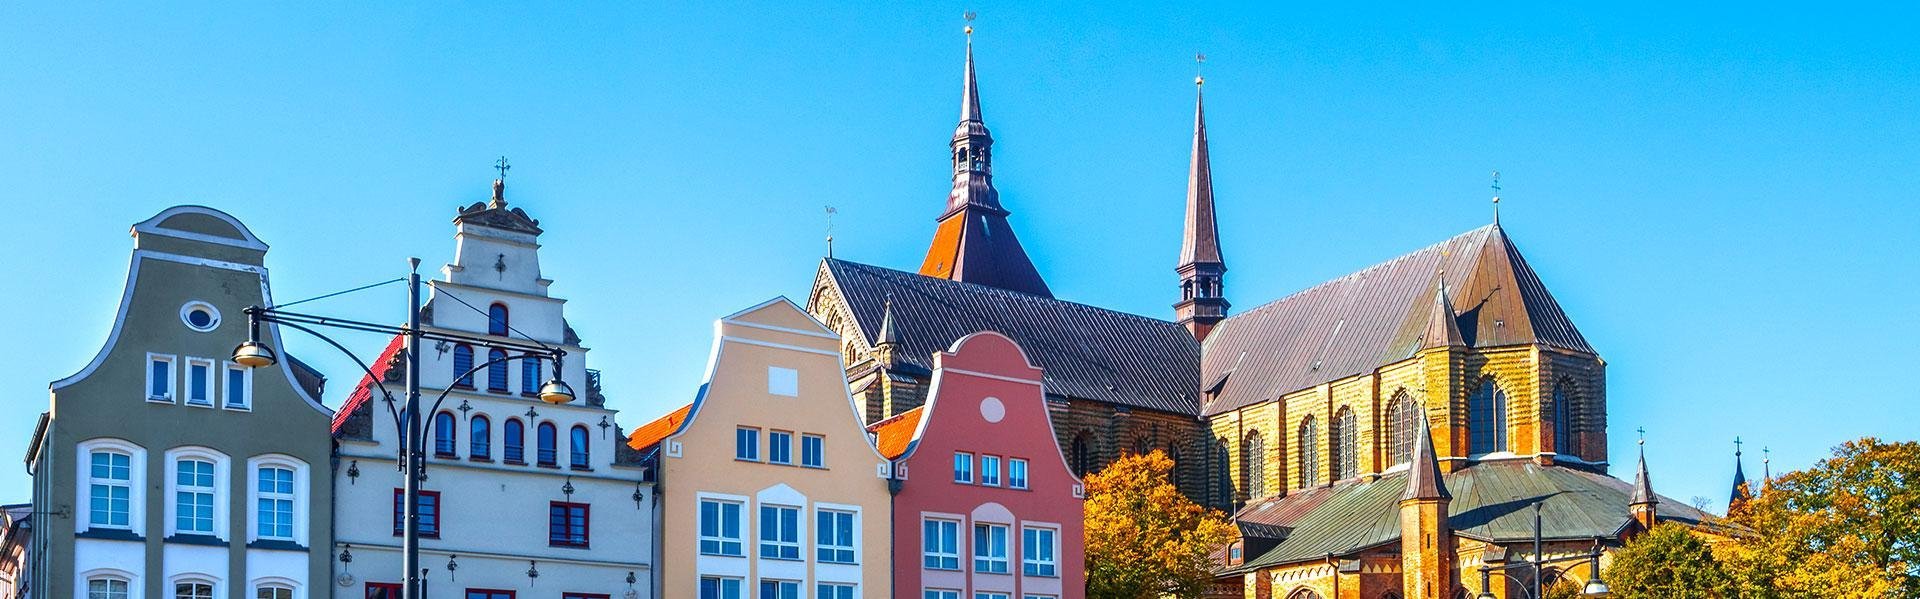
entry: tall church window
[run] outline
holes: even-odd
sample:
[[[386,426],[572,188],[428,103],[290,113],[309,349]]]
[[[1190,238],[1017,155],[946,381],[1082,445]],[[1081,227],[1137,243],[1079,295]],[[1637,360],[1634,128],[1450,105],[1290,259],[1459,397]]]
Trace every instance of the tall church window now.
[[[540,360],[531,351],[521,356],[521,394],[536,397],[538,388],[542,381],[540,380],[542,367]]]
[[[1349,406],[1342,406],[1334,417],[1330,440],[1334,469],[1333,480],[1343,480],[1355,477],[1359,474],[1359,459],[1357,443],[1357,418]]]
[[[1241,467],[1241,486],[1250,500],[1265,497],[1264,480],[1264,442],[1258,430],[1249,432],[1242,444]]]
[[[1300,488],[1307,488],[1314,485],[1319,471],[1319,454],[1317,444],[1319,437],[1319,428],[1314,416],[1307,416],[1300,425],[1297,438],[1300,445],[1300,475],[1299,480]]]
[[[1073,440],[1071,446],[1071,462],[1076,475],[1084,477],[1090,472],[1092,464],[1092,458],[1090,454],[1088,435],[1080,432]]]
[[[570,467],[577,470],[591,469],[589,435],[586,427],[577,425],[570,429]]]
[[[1230,455],[1227,439],[1221,438],[1216,440],[1216,449],[1212,452],[1214,459],[1210,485],[1213,490],[1211,503],[1218,508],[1230,511],[1233,501],[1233,482],[1230,466]]]
[[[1468,401],[1470,453],[1480,454],[1508,451],[1507,416],[1507,396],[1492,378],[1487,378],[1471,396]]]
[[[536,430],[537,444],[537,459],[538,465],[552,467],[557,465],[557,431],[555,425],[550,422],[543,422],[538,425]]]
[[[511,418],[505,422],[503,433],[504,455],[504,462],[516,464],[524,464],[524,426],[520,420]]]
[[[487,367],[488,391],[504,393],[508,391],[508,384],[509,376],[506,351],[499,349],[491,349],[488,354],[488,360],[492,363]]]
[[[489,318],[488,331],[490,335],[507,336],[509,331],[509,310],[503,303],[494,303],[489,307],[488,314]]]
[[[453,374],[458,378],[455,383],[456,387],[471,389],[473,385],[472,371],[474,364],[474,349],[470,346],[465,344],[455,345],[453,352]]]
[[[1565,390],[1566,383],[1556,384],[1552,392],[1552,399],[1554,442],[1555,452],[1562,455],[1570,455],[1574,453],[1573,434],[1571,430],[1572,409],[1568,404],[1569,397]]]
[[[1402,389],[1395,394],[1388,406],[1389,446],[1389,464],[1394,465],[1410,462],[1412,449],[1419,428],[1417,418],[1424,418],[1424,411],[1406,390]]]
[[[469,456],[474,459],[487,460],[491,458],[491,438],[490,421],[485,415],[476,415],[470,419],[470,447]]]
[[[440,412],[435,415],[432,426],[434,439],[434,454],[439,457],[456,457],[456,419],[450,412]]]

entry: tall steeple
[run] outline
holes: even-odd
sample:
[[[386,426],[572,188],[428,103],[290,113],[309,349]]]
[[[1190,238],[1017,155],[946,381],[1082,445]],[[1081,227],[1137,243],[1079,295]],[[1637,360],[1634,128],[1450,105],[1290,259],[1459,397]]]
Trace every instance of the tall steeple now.
[[[1001,206],[992,183],[992,137],[982,118],[971,41],[972,28],[969,24],[961,117],[950,143],[953,184],[929,251],[919,271],[923,275],[986,285],[1051,298],[1050,291],[1015,237],[1006,217],[1011,214]]]
[[[1735,443],[1736,447],[1735,457],[1736,465],[1729,501],[1729,511],[1751,499],[1752,494],[1743,471],[1742,458],[1742,441],[1736,437]]]
[[[1176,321],[1183,325],[1198,339],[1203,340],[1225,316],[1230,304],[1224,297],[1223,275],[1226,270],[1219,246],[1210,169],[1209,151],[1205,125],[1202,87],[1205,79],[1196,76],[1196,108],[1181,256],[1175,271],[1180,275],[1181,300],[1175,304]]]
[[[1403,596],[1409,599],[1446,599],[1452,597],[1455,580],[1455,549],[1449,514],[1451,497],[1439,468],[1433,445],[1429,420],[1423,411],[1416,419],[1419,425],[1406,478],[1405,488],[1399,499]]]
[[[1645,441],[1643,436],[1639,441],[1640,448],[1638,464],[1633,493],[1629,502],[1630,515],[1640,526],[1644,530],[1651,530],[1656,523],[1658,498],[1651,488],[1650,480],[1646,464],[1644,448]]]

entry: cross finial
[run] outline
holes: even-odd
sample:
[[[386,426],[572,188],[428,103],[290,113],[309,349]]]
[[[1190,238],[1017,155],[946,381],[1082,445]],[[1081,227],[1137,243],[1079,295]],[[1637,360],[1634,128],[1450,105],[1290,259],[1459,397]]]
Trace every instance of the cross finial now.
[[[499,173],[499,178],[503,180],[511,167],[506,156],[501,156],[494,165],[494,167]]]
[[[1195,84],[1199,86],[1204,84],[1204,78],[1202,72],[1202,68],[1206,60],[1204,53],[1197,53],[1195,57],[1196,65],[1196,73]]]
[[[1737,435],[1734,442],[1736,446],[1736,457],[1742,455],[1742,450],[1743,442]]]
[[[1638,444],[1644,446],[1645,442],[1645,435],[1646,431],[1644,427],[1640,427],[1635,430],[1639,435]]]
[[[1497,225],[1499,221],[1499,213],[1500,193],[1501,189],[1500,182],[1500,174],[1497,169],[1492,172],[1492,181],[1491,188],[1493,192],[1492,202],[1494,213],[1494,221]]]
[[[837,208],[830,205],[824,206],[827,232],[826,236],[827,250],[827,258],[833,258],[833,218],[837,213]]]
[[[973,11],[966,11],[963,13],[963,17],[967,24],[963,30],[966,35],[970,37],[973,32],[971,24],[977,17],[977,13]]]
[[[1770,448],[1763,446],[1763,463],[1770,463]]]

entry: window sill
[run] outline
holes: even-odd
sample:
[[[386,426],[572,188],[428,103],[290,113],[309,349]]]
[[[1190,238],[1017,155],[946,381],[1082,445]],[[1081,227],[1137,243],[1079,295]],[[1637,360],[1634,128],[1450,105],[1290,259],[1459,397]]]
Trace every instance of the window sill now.
[[[450,387],[452,389],[468,391],[472,391],[476,389],[475,385],[469,384],[456,383]]]
[[[146,539],[140,535],[136,534],[129,529],[97,528],[91,528],[75,533],[75,537],[82,538],[142,542]]]
[[[473,462],[488,463],[492,463],[493,461],[490,457],[486,456],[469,456],[468,461]]]
[[[557,463],[541,463],[536,466],[541,468],[554,469],[558,469],[560,468]]]
[[[249,405],[227,405],[222,408],[223,410],[235,412],[251,412],[252,410]]]
[[[433,455],[434,458],[441,459],[452,459],[456,460],[459,459],[459,455],[452,453],[445,453],[435,452]]]
[[[228,546],[227,542],[211,534],[191,533],[180,533],[163,538],[163,542],[171,544],[203,545],[208,546]]]
[[[786,562],[799,562],[804,561],[798,557],[776,557],[763,555],[759,557],[763,560]]]
[[[150,403],[157,403],[172,404],[176,402],[169,396],[147,396],[146,401]]]
[[[744,554],[730,554],[706,552],[701,552],[697,555],[703,556],[744,559],[745,558]]]
[[[247,546],[251,549],[256,549],[290,551],[309,552],[308,548],[290,540],[266,539],[251,541]]]
[[[505,394],[510,394],[509,389],[503,388],[490,388],[486,389],[488,393]]]
[[[437,532],[430,534],[424,532],[418,535],[420,539],[430,539],[437,540],[441,537]],[[403,531],[395,531],[392,536],[395,538],[403,538]]]
[[[527,464],[523,459],[519,460],[511,459],[507,459],[502,462],[502,464],[523,466]]]
[[[563,544],[550,542],[548,546],[551,548],[572,549],[586,550],[591,548],[588,544]]]

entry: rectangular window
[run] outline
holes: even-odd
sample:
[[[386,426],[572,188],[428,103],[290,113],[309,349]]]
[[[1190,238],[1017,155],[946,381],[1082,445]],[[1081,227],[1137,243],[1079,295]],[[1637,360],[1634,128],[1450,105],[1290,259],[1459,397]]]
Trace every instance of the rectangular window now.
[[[768,431],[768,463],[788,465],[792,464],[792,433],[780,431]]]
[[[213,593],[212,585],[204,582],[176,582],[174,586],[174,599],[212,599]]]
[[[228,363],[225,370],[224,406],[229,409],[244,410],[250,409],[251,387],[251,369],[241,365]]]
[[[400,584],[394,583],[377,583],[369,582],[365,584],[365,599],[401,599],[401,593]]]
[[[1052,577],[1057,576],[1058,530],[1046,528],[1023,528],[1023,574],[1027,576]]]
[[[824,466],[824,438],[817,435],[807,435],[803,434],[801,440],[802,465],[806,467],[820,468]]]
[[[855,530],[855,514],[851,512],[821,509],[816,511],[816,561],[823,563],[836,563],[849,564],[856,563],[854,546]]]
[[[276,584],[256,586],[255,599],[293,599],[293,588]]]
[[[214,497],[216,490],[214,479],[214,464],[206,461],[187,459],[176,462],[175,498],[176,532],[184,534],[214,534]]]
[[[585,548],[589,546],[590,507],[586,504],[562,502],[550,502],[549,533],[549,545],[557,547],[572,547]]]
[[[800,599],[800,583],[796,581],[768,580],[761,580],[759,599]]]
[[[958,452],[954,455],[953,474],[953,479],[955,483],[970,484],[973,482],[973,455],[968,453]]]
[[[90,456],[89,522],[92,527],[130,528],[131,457],[127,454],[109,451],[94,451]]]
[[[976,592],[974,595],[974,599],[1009,599],[1009,595],[1005,593],[990,592],[986,592]]]
[[[267,466],[258,469],[257,507],[257,537],[261,539],[293,540],[295,489],[294,473],[291,469]]]
[[[511,590],[483,589],[468,588],[465,592],[465,599],[514,599],[516,592]]]
[[[979,474],[980,484],[986,486],[1000,486],[1000,464],[1001,460],[1000,456],[980,455]]]
[[[742,580],[737,578],[715,577],[705,576],[700,578],[699,599],[742,599]]]
[[[419,500],[419,536],[426,538],[439,538],[440,492],[421,490]],[[395,488],[394,497],[393,535],[399,536],[403,535],[404,519],[404,490]]]
[[[768,366],[768,392],[773,395],[791,397],[798,397],[798,373],[795,369],[772,366]]]
[[[744,461],[759,461],[759,429],[747,427],[739,427],[736,432],[736,459]]]
[[[149,365],[147,376],[147,400],[152,401],[174,402],[174,392],[175,386],[174,379],[175,373],[173,356],[148,355]]]
[[[541,381],[542,367],[541,362],[531,354],[526,354],[521,361],[521,395],[526,396],[538,396],[538,387],[545,381]]]
[[[958,544],[958,521],[929,519],[923,522],[923,567],[927,569],[942,570],[960,570],[960,563]]]
[[[1004,525],[990,524],[975,524],[974,529],[974,571],[978,573],[997,574],[1006,574],[1010,572],[1008,559],[1007,544],[1008,527]]]
[[[1028,485],[1027,468],[1028,464],[1027,460],[1018,458],[1010,458],[1008,461],[1008,487],[1014,489],[1027,489]]]
[[[741,517],[742,504],[737,502],[704,499],[700,501],[699,523],[700,537],[700,554],[724,556],[742,556]]]
[[[209,407],[213,405],[213,362],[209,360],[195,359],[189,359],[187,369],[187,391],[186,404]]]
[[[763,505],[760,509],[759,531],[759,554],[761,558],[784,560],[800,560],[798,521],[799,509],[794,507]]]
[[[829,583],[819,583],[816,588],[816,597],[819,599],[854,599],[856,596],[855,590],[856,586],[851,584]]]
[[[923,599],[959,599],[959,591],[955,590],[937,589],[926,589],[923,594]]]

